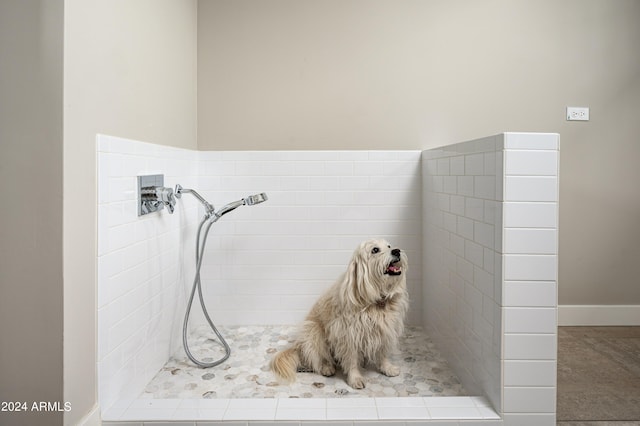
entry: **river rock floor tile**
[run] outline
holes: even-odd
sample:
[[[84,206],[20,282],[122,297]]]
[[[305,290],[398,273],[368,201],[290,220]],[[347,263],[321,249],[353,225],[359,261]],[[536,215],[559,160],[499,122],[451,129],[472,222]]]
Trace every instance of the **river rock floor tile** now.
[[[385,376],[369,365],[363,371],[366,382],[366,389],[356,390],[348,386],[340,368],[334,377],[325,377],[318,374],[301,372],[297,374],[297,381],[291,384],[280,384],[269,368],[269,363],[274,354],[288,345],[293,339],[297,326],[227,326],[218,328],[230,346],[232,351],[229,359],[218,366],[207,369],[196,367],[187,357],[182,349],[161,369],[143,391],[141,398],[191,399],[206,398],[288,398],[382,397],[465,396],[465,390],[432,342],[420,327],[407,327],[399,343],[398,351],[391,356],[392,362],[400,367],[401,373],[396,377]],[[224,352],[222,347],[213,333],[206,325],[196,329],[190,339],[191,351],[197,359],[210,362],[221,357]]]

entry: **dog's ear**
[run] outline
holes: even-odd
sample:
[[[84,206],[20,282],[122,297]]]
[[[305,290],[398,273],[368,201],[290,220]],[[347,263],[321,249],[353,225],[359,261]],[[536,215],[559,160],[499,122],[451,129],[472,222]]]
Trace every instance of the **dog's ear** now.
[[[345,275],[345,280],[343,288],[343,298],[349,301],[354,305],[362,307],[368,305],[377,299],[378,295],[374,287],[370,281],[368,264],[361,254],[361,250],[356,250],[353,255]]]

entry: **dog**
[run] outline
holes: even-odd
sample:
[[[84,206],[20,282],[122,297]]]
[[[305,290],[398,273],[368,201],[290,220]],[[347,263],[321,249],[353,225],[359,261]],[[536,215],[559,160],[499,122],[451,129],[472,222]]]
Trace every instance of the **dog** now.
[[[393,247],[383,239],[372,239],[361,243],[354,252],[346,271],[315,303],[302,325],[299,334],[291,346],[276,354],[271,363],[271,370],[282,380],[289,383],[295,381],[296,372],[300,369],[328,376],[335,375],[338,364],[346,375],[347,384],[354,389],[363,389],[366,384],[360,368],[368,363],[375,364],[381,373],[391,377],[400,375],[400,369],[391,363],[388,356],[395,347],[404,329],[404,319],[408,306],[408,294],[406,288],[407,257],[404,251]]]

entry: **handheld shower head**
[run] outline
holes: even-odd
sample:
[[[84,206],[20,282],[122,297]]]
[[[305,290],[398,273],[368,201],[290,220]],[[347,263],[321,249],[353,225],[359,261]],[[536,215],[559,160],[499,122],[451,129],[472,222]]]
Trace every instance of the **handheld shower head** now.
[[[258,193],[260,194],[251,195],[245,198],[244,201],[245,204],[250,206],[252,205],[261,203],[268,200],[267,194],[265,193]]]
[[[224,206],[219,210],[215,214],[216,217],[220,217],[229,212],[243,205],[249,205],[249,206],[261,203],[268,199],[266,193],[258,193],[260,194],[251,195],[247,197],[237,201],[228,204]]]
[[[216,218],[216,220],[225,214],[233,210],[242,205],[249,205],[249,206],[261,203],[269,199],[265,193],[255,194],[234,202],[228,204],[224,206],[218,211],[214,211],[214,207],[193,189],[184,188],[180,185],[176,185],[175,192],[175,197],[180,198],[183,193],[189,193],[192,195],[202,203],[206,210],[206,216],[209,218]]]

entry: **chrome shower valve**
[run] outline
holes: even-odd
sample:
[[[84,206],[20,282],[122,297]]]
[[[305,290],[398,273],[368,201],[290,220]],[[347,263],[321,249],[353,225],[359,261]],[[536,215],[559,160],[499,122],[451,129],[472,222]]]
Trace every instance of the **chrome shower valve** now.
[[[158,211],[162,209],[166,206],[170,213],[174,213],[175,205],[177,201],[173,189],[164,187],[164,175],[147,175],[145,176],[138,176],[138,216],[144,215]]]

